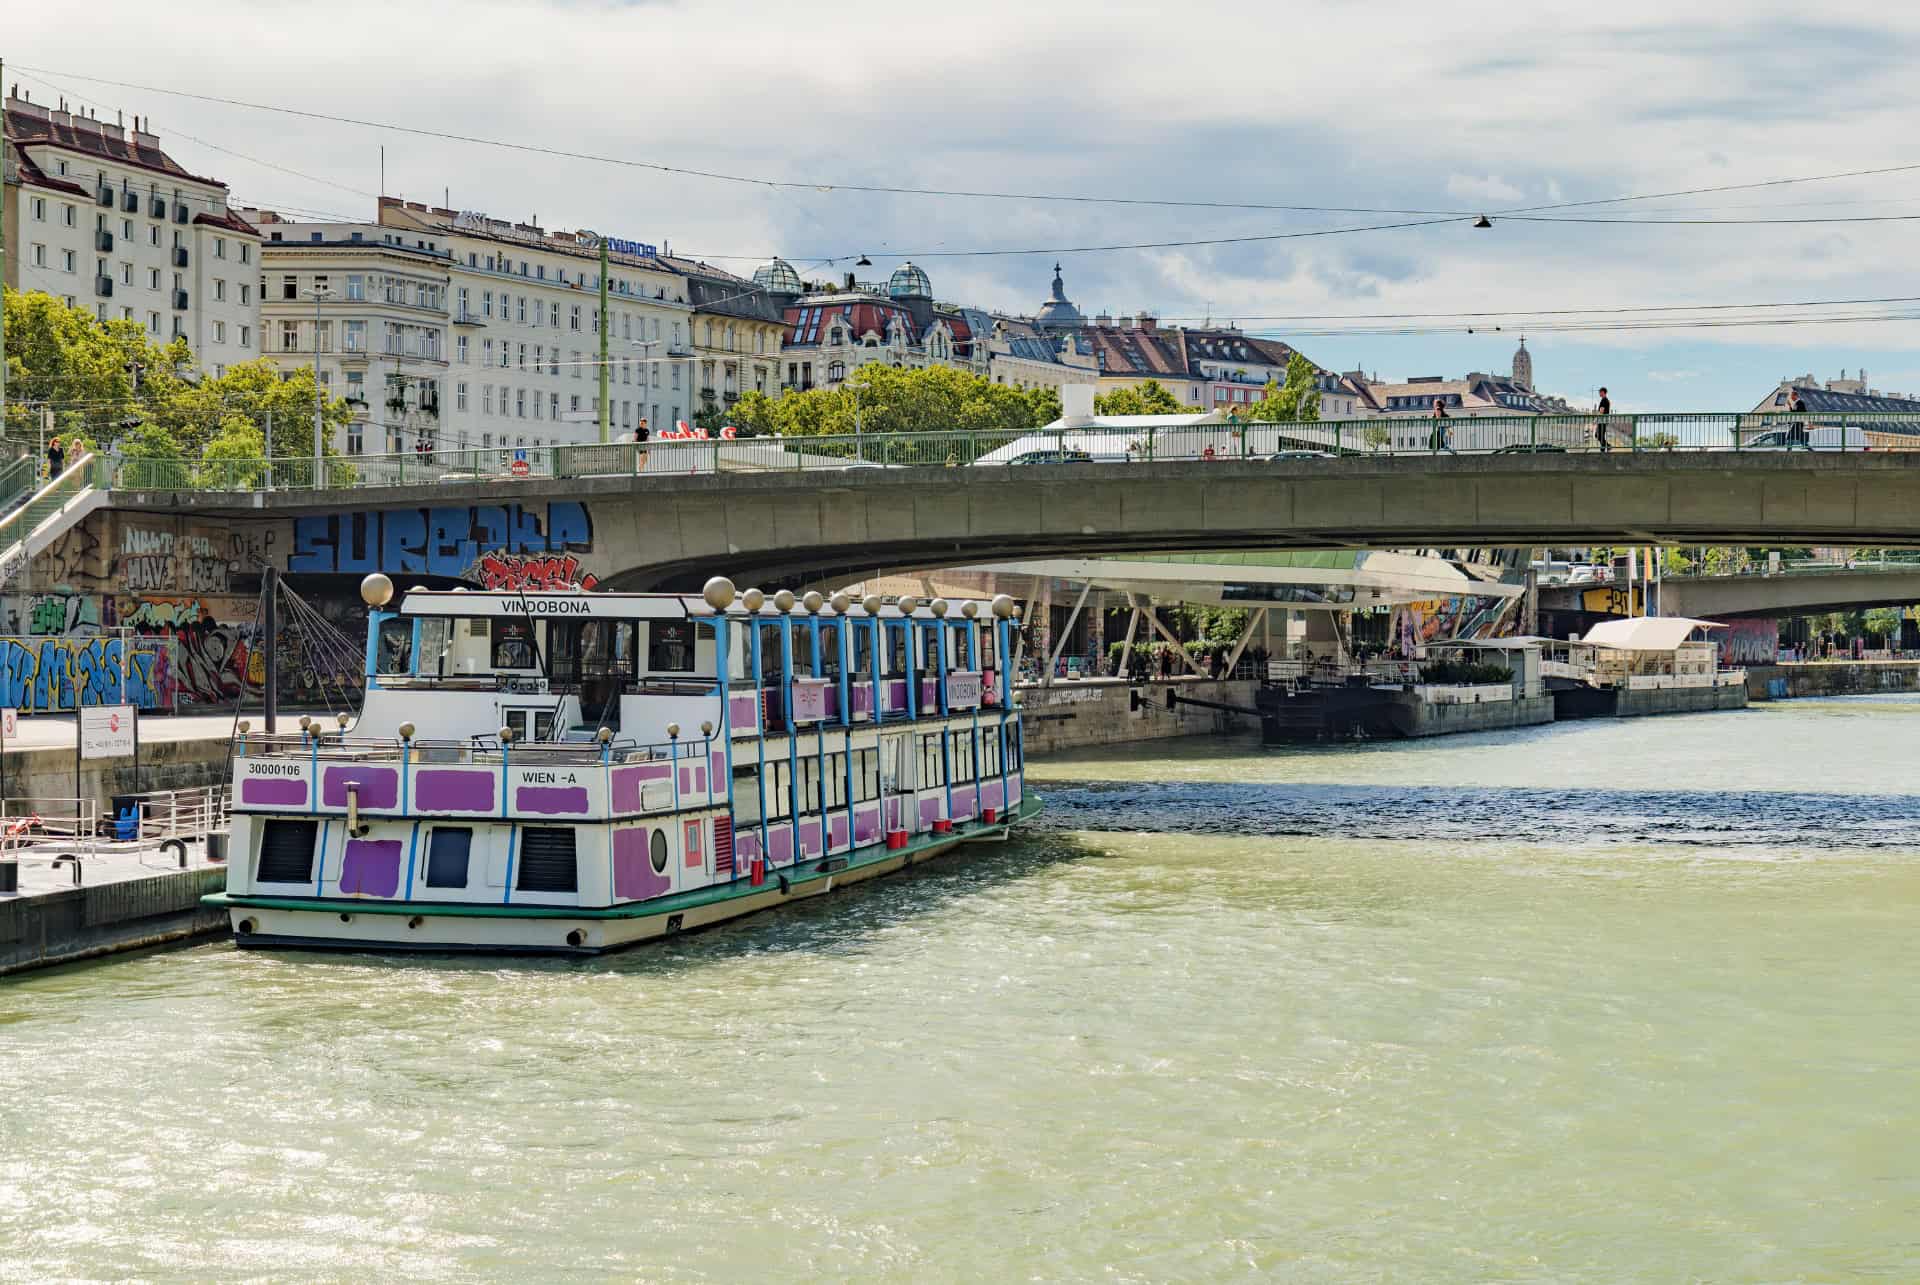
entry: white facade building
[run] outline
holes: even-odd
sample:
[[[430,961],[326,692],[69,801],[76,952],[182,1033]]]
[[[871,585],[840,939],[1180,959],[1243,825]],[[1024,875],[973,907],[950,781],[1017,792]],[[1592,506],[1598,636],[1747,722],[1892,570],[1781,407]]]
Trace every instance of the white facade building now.
[[[18,289],[43,291],[102,318],[140,322],[157,343],[184,337],[198,365],[214,374],[258,355],[258,232],[230,208],[225,183],[191,174],[171,159],[137,116],[131,128],[9,94],[3,109],[9,156],[5,179],[6,285]]]
[[[248,211],[248,219],[261,229],[261,320],[264,354],[284,371],[316,367],[321,386],[330,396],[346,398],[354,419],[334,440],[334,450],[351,456],[478,446],[443,428],[448,406],[449,296],[450,251],[438,238],[409,236],[376,224],[290,222],[269,211]]]
[[[598,442],[598,240],[589,234],[568,233],[382,197],[378,223],[387,230],[448,251],[449,395],[442,403],[443,433],[448,441],[483,448]],[[694,405],[688,361],[691,314],[686,280],[645,245],[612,241],[609,274],[609,423],[613,437],[630,436],[643,416],[655,427],[689,416]]]

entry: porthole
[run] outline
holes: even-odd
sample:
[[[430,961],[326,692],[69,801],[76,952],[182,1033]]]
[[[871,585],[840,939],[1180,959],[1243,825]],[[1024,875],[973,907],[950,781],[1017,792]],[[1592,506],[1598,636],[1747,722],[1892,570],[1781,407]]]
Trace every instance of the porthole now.
[[[668,847],[664,829],[655,829],[651,836],[650,858],[651,864],[656,874],[665,874],[668,862]]]

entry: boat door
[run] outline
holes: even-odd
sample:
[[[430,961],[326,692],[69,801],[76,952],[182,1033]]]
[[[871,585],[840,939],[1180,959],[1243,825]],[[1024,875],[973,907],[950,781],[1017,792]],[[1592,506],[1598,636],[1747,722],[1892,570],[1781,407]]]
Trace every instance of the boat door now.
[[[900,830],[911,830],[915,807],[916,761],[913,750],[913,736],[909,733],[896,733],[880,737],[880,790],[883,803],[883,831],[889,833]]]

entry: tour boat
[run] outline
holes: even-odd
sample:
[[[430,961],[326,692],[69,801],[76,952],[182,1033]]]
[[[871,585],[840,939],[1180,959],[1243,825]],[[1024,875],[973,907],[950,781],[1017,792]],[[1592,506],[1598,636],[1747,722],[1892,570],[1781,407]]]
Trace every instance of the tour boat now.
[[[593,953],[726,921],[898,870],[969,844],[999,839],[1040,805],[1023,791],[1021,726],[1009,670],[1015,606],[1004,594],[987,603],[762,594],[715,577],[700,595],[411,590],[393,612],[391,581],[376,572],[361,585],[369,607],[366,697],[357,721],[335,728],[305,719],[299,733],[268,735],[240,723],[235,742],[228,888],[206,900],[228,910],[236,943],[248,947]]]

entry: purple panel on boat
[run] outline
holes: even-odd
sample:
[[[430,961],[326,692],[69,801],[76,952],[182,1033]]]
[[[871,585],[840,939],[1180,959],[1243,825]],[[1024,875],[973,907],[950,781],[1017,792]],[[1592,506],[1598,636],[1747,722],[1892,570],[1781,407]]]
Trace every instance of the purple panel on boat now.
[[[800,844],[803,855],[816,856],[820,854],[820,825],[818,821],[802,821],[800,827]]]
[[[1022,797],[1022,785],[1021,776],[1013,775],[1008,778],[1008,795],[1010,802],[1009,806],[1018,803]]]
[[[349,839],[346,844],[338,887],[342,894],[362,894],[390,898],[397,893],[400,877],[401,841]]]
[[[724,780],[725,768],[725,759],[723,754],[714,753],[709,756],[709,764],[712,778],[716,781]]]
[[[848,842],[848,822],[845,814],[838,814],[831,817],[828,824],[830,846],[834,848],[844,847]]]
[[[920,709],[937,709],[938,695],[937,679],[922,679],[920,685]]]
[[[680,771],[680,782],[679,787],[682,793],[692,793],[696,788],[694,782],[695,769],[690,766],[681,766]]]
[[[246,804],[275,805],[301,805],[307,802],[308,788],[306,780],[278,778],[250,778],[242,782],[242,802]]]
[[[413,799],[416,806],[423,811],[491,811],[496,805],[496,775],[488,770],[423,769],[416,771]]]
[[[837,684],[827,689],[826,704],[826,713],[829,718],[837,718],[840,711],[840,705],[839,690]]]
[[[666,874],[654,872],[650,858],[650,830],[645,827],[633,827],[615,831],[613,838],[614,891],[617,899],[638,900],[661,895],[671,889],[671,880]]]
[[[982,808],[989,807],[998,808],[1002,806],[1002,788],[999,781],[991,781],[982,784],[980,788],[980,800]]]
[[[952,798],[953,820],[970,819],[974,814],[974,787],[957,788],[953,790]]]
[[[758,726],[758,702],[753,695],[729,696],[729,717],[733,731],[752,730]]]
[[[583,787],[519,786],[516,791],[515,805],[518,812],[546,815],[577,815],[588,811],[588,791]]]
[[[886,823],[886,830],[891,831],[899,829],[900,801],[896,798],[887,798],[884,804]]]
[[[707,791],[707,768],[702,765],[695,769],[695,776],[694,787],[695,791],[703,793]]]
[[[736,869],[742,868],[761,854],[757,830],[752,832],[739,832],[735,834]]]
[[[918,817],[920,826],[930,828],[933,822],[939,816],[940,802],[939,798],[927,798],[919,800]]]
[[[612,807],[616,813],[628,813],[641,811],[641,789],[643,784],[652,781],[665,781],[670,779],[671,769],[669,765],[661,764],[641,767],[615,768],[611,774]]]
[[[331,807],[345,807],[349,785],[357,787],[358,806],[362,808],[393,808],[398,802],[398,771],[390,768],[329,766],[323,773],[322,804]]]
[[[855,818],[855,843],[864,844],[881,838],[879,808],[856,809]]]
[[[885,683],[885,695],[886,707],[889,711],[904,711],[906,707],[907,695],[907,685],[904,679],[899,680],[890,680]]]
[[[857,714],[864,713],[871,714],[873,706],[872,687],[867,683],[856,683],[850,690],[850,706],[853,713]]]
[[[792,832],[788,825],[780,825],[772,828],[768,836],[771,861],[776,864],[792,861]]]

